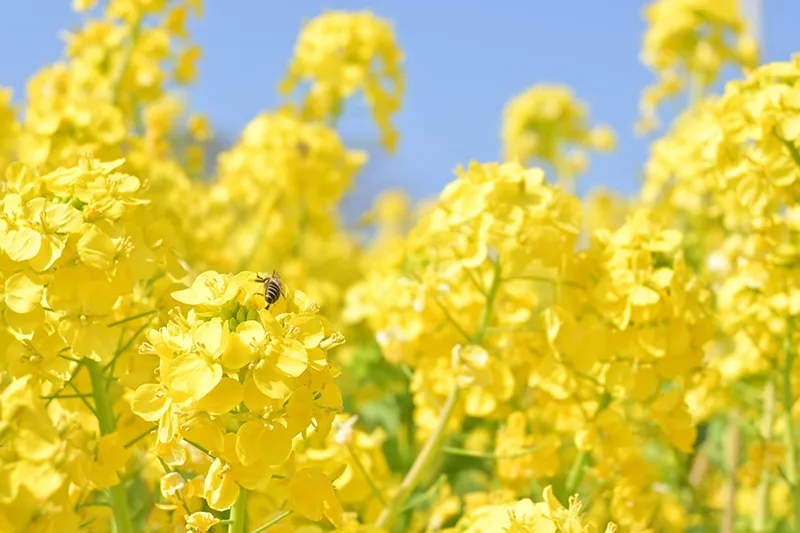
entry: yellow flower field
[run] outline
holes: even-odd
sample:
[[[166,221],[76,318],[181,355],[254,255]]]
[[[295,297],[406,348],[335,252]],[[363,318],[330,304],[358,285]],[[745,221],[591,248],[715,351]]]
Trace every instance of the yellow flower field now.
[[[303,26],[284,80],[277,80],[284,104],[256,115],[210,171],[205,165],[213,130],[207,117],[189,110],[174,89],[194,81],[201,52],[186,23],[203,12],[202,0],[73,0],[74,9],[92,13],[84,27],[68,35],[62,61],[39,69],[20,96],[0,87],[0,171],[4,177],[0,226],[0,533],[264,532],[677,533],[800,532],[800,174],[800,57],[759,65],[758,48],[735,0],[656,0],[648,6],[641,55],[656,81],[642,94],[640,131],[654,130],[665,101],[683,96],[687,107],[652,144],[641,190],[627,199],[605,190],[581,200],[572,192],[593,154],[615,149],[616,137],[567,86],[539,84],[511,96],[502,116],[503,161],[463,161],[437,198],[416,206],[401,191],[384,191],[363,218],[359,232],[342,221],[340,206],[368,156],[347,146],[335,128],[351,96],[364,97],[385,151],[394,151],[402,135],[393,124],[404,95],[404,55],[390,22],[368,12],[327,11]],[[740,74],[714,95],[723,68]]]

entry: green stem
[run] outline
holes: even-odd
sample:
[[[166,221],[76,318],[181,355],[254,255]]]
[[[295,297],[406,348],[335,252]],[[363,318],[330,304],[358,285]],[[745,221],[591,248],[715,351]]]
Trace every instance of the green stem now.
[[[351,442],[347,442],[346,446],[355,464],[370,486],[374,496],[385,506],[387,503],[383,496],[374,479],[369,472],[357,454]]]
[[[584,450],[579,453],[574,462],[567,477],[565,488],[565,497],[569,497],[575,494],[578,489],[583,478],[584,473],[589,464],[591,457],[591,452]]]
[[[564,497],[568,498],[577,492],[583,479],[585,472],[591,461],[591,452],[587,450],[583,450],[577,455],[568,475],[564,488],[565,492]],[[599,414],[611,403],[612,397],[606,392],[600,396],[597,410],[592,419],[596,419]]]
[[[251,532],[252,533],[260,533],[278,523],[288,516],[294,512],[292,510],[288,510],[266,523]]]
[[[111,323],[107,324],[107,327],[114,327],[122,324],[158,313],[158,310],[152,310],[130,316],[116,321]]]
[[[113,411],[113,406],[106,385],[106,380],[102,368],[98,362],[88,359],[84,359],[84,363],[89,373],[92,386],[95,411],[99,424],[101,435],[105,436],[113,433],[116,428],[116,418]],[[110,503],[112,508],[117,533],[134,533],[133,524],[124,486],[121,482],[108,490]]]
[[[248,492],[244,487],[240,487],[240,495],[230,512],[230,522],[228,528],[228,533],[244,533],[246,524],[246,514],[247,498]]]
[[[486,296],[487,301],[480,318],[479,326],[476,333],[472,338],[472,343],[479,345],[483,342],[491,316],[497,292],[502,281],[499,263],[494,262],[494,275],[489,289]]]
[[[755,533],[765,533],[767,530],[767,523],[770,512],[770,470],[768,465],[768,461],[765,460],[761,473],[761,479],[756,492],[756,507],[753,525],[753,529]],[[771,442],[775,410],[775,384],[771,373],[769,380],[765,385],[763,392],[763,403],[760,434],[765,447]]]
[[[522,449],[520,451],[506,454],[499,454],[488,452],[476,451],[446,446],[442,448],[442,452],[452,455],[476,458],[482,459],[495,460],[511,459],[523,457],[534,453],[542,449],[542,445],[538,445]]]
[[[375,524],[379,528],[390,531],[406,502],[420,483],[424,475],[430,474],[431,465],[441,450],[447,427],[457,405],[460,391],[457,382],[455,382],[441,413],[437,425],[414,462],[412,466],[404,478],[397,492],[389,505],[383,508]]]
[[[737,514],[736,505],[737,483],[737,472],[740,461],[741,436],[740,417],[738,412],[734,411],[730,417],[723,446],[725,461],[726,478],[723,490],[723,510],[720,528],[720,533],[733,533],[735,527]]]
[[[798,517],[800,513],[800,485],[798,485],[798,474],[797,445],[794,432],[794,426],[791,413],[793,402],[791,382],[791,376],[795,355],[792,343],[792,333],[794,329],[794,322],[790,317],[787,321],[787,329],[784,341],[784,350],[785,362],[783,370],[782,396],[785,431],[785,442],[787,450],[786,459],[786,476],[790,486],[793,504],[794,524],[794,531],[800,531],[800,521]]]
[[[394,525],[409,499],[425,475],[429,475],[433,462],[442,451],[446,430],[457,406],[460,393],[460,389],[457,378],[455,379],[450,393],[442,409],[436,426],[401,483],[396,494],[388,506],[384,506],[375,524],[379,528],[389,531]],[[487,327],[490,321],[496,295],[502,281],[499,263],[495,262],[493,266],[495,270],[491,285],[486,295],[487,300],[480,318],[478,327],[474,335],[468,338],[473,344],[481,344],[485,338]]]

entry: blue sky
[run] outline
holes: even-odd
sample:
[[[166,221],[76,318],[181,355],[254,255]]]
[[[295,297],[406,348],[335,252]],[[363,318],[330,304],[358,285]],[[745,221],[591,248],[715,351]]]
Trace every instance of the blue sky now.
[[[354,110],[342,121],[340,129],[348,143],[374,152],[351,203],[361,204],[384,187],[403,187],[417,197],[435,195],[452,176],[453,167],[463,162],[496,160],[500,154],[499,129],[502,109],[508,98],[536,82],[567,83],[590,107],[592,120],[611,125],[619,135],[619,147],[613,154],[592,156],[592,168],[579,185],[579,192],[601,184],[626,193],[636,190],[650,140],[633,135],[640,90],[652,81],[652,74],[639,63],[639,48],[644,28],[642,10],[646,2],[630,0],[508,0],[504,2],[467,2],[452,0],[407,3],[397,0],[299,0],[295,2],[271,2],[264,0],[241,0],[237,2],[206,1],[206,16],[194,25],[195,36],[204,49],[199,82],[188,91],[192,109],[207,113],[221,134],[232,139],[253,116],[279,102],[275,88],[291,55],[294,40],[303,22],[326,9],[368,9],[393,21],[399,40],[406,53],[407,91],[403,110],[395,121],[402,134],[398,153],[390,158],[375,150],[375,134],[365,111]],[[81,18],[70,12],[68,0],[29,0],[25,2],[5,2],[0,11],[0,85],[11,86],[20,95],[29,76],[42,65],[57,59],[61,53],[59,30],[75,25]],[[785,60],[800,49],[800,3],[795,0],[763,0],[766,60]]]

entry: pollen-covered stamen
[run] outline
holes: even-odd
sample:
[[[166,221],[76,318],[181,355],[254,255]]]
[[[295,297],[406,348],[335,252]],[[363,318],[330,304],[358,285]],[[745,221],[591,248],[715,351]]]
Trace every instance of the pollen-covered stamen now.
[[[225,292],[227,283],[218,278],[209,278],[205,280],[205,285],[214,296],[221,296]]]
[[[86,172],[90,172],[96,170],[97,166],[96,163],[98,162],[94,159],[94,155],[92,151],[85,151],[80,157],[78,161],[78,167],[82,170]]]
[[[116,247],[115,260],[119,261],[120,259],[128,257],[135,247],[134,243],[130,236],[126,236],[120,239]]]
[[[191,331],[191,325],[188,320],[184,317],[179,308],[174,308],[168,311],[168,315],[171,321],[177,325],[178,325],[181,331]]]
[[[284,324],[285,335],[286,339],[297,339],[302,333],[301,329],[295,325],[289,324]]]
[[[38,219],[33,225],[37,228],[40,233],[44,234],[48,234],[53,233],[50,228],[48,224],[48,216],[46,210],[41,210],[38,215]]]
[[[320,344],[319,347],[326,350],[344,344],[346,341],[344,335],[339,332],[334,332],[331,336],[323,340]]]
[[[210,361],[215,359],[214,355],[207,347],[202,341],[195,342],[193,347],[196,353],[197,353],[204,358]]]

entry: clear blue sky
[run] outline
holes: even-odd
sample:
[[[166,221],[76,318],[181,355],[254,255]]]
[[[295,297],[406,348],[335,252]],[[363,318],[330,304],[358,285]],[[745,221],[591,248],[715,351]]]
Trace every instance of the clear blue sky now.
[[[188,92],[193,109],[207,113],[224,136],[236,139],[237,132],[256,114],[277,104],[276,86],[291,55],[294,41],[302,22],[327,9],[369,9],[392,20],[407,60],[407,92],[404,107],[396,121],[402,136],[398,154],[391,158],[375,152],[352,201],[359,204],[386,186],[401,186],[418,197],[436,194],[452,177],[451,170],[459,163],[494,160],[499,156],[499,131],[502,108],[508,98],[536,82],[565,83],[573,87],[577,95],[589,104],[593,120],[612,125],[621,140],[616,153],[592,157],[592,169],[579,186],[579,191],[602,184],[627,193],[636,189],[649,141],[633,135],[639,93],[653,78],[637,59],[644,27],[642,16],[643,0],[513,0],[490,2],[372,0],[300,0],[293,2],[271,2],[264,0],[206,1],[206,17],[194,25],[195,35],[204,49],[199,82]],[[58,58],[62,52],[58,30],[75,25],[81,18],[69,12],[69,0],[28,0],[0,3],[0,85],[12,86],[19,95],[28,76],[42,65]],[[800,3],[796,0],[764,0],[766,60],[785,60],[800,49]],[[374,131],[362,111],[361,116],[348,116],[342,123],[341,130],[349,143],[373,150]]]

